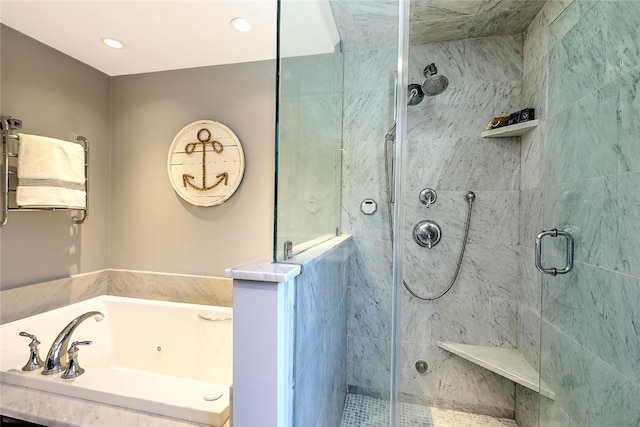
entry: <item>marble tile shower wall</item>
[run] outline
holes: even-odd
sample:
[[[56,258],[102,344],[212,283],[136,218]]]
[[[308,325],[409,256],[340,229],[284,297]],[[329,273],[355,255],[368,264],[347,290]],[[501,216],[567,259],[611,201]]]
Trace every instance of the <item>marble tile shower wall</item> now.
[[[640,426],[640,331],[640,180],[640,36],[640,3],[625,1],[581,1],[572,3],[549,28],[549,93],[545,156],[545,227],[556,227],[571,231],[576,240],[575,271],[563,277],[544,277],[542,307],[541,374],[558,395],[555,403],[541,398],[540,425],[568,426]],[[551,262],[562,262],[553,252]]]
[[[351,274],[348,291],[348,385],[352,391],[388,398],[390,378],[391,352],[392,275],[390,228],[388,204],[389,200],[385,179],[384,158],[384,135],[393,124],[393,75],[397,62],[397,51],[395,47],[373,50],[347,50],[344,55],[345,65],[343,135],[343,176],[341,230],[352,235],[355,249],[350,270]],[[378,211],[373,215],[364,215],[359,208],[364,198],[373,198],[378,204]]]
[[[425,98],[421,104],[409,108],[409,151],[405,199],[406,209],[404,241],[405,247],[405,280],[419,295],[434,293],[447,286],[454,272],[463,236],[467,210],[464,193],[471,189],[477,195],[464,259],[457,282],[447,295],[436,301],[421,301],[403,292],[402,391],[404,400],[446,406],[499,416],[514,416],[514,383],[437,348],[438,340],[513,348],[517,346],[516,320],[517,314],[517,280],[520,160],[520,145],[517,138],[500,139],[479,137],[480,133],[493,116],[502,115],[525,107],[521,102],[523,41],[521,35],[484,38],[411,46],[409,60],[410,83],[421,83],[423,67],[435,62],[440,73],[450,78],[449,88],[439,96]],[[435,220],[443,229],[443,240],[431,250],[419,246],[412,241],[411,232],[416,223],[425,219]],[[434,188],[439,195],[436,203],[427,209],[418,199],[419,192],[426,187]],[[430,369],[424,374],[418,374],[414,365],[419,358],[428,362]]]

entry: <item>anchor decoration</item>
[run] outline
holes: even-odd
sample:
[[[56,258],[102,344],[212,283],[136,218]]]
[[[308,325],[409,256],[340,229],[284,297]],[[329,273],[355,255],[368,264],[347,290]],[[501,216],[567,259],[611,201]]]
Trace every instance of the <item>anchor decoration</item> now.
[[[194,152],[198,145],[202,145],[202,187],[197,186],[190,181],[196,178],[189,174],[183,174],[183,183],[185,187],[188,186],[200,191],[204,191],[212,189],[224,181],[224,185],[228,185],[228,172],[223,172],[215,176],[220,179],[211,186],[206,186],[206,162],[207,144],[211,144],[214,152],[219,154],[223,152],[224,146],[218,141],[211,141],[211,133],[207,128],[203,128],[198,131],[197,138],[199,142],[193,142],[185,144],[185,153],[190,155]],[[206,132],[206,138],[203,136]]]
[[[214,206],[222,203],[232,196],[239,186],[244,174],[244,156],[242,146],[233,131],[221,123],[210,120],[200,120],[185,126],[176,136],[169,151],[168,162],[168,171],[170,180],[174,189],[179,196],[186,201],[197,206]]]

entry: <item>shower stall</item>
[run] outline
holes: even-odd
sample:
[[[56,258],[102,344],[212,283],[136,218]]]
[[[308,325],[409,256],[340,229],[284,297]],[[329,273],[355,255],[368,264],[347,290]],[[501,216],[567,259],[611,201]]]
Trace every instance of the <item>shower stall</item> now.
[[[345,384],[347,393],[342,422],[346,426],[480,425],[559,426],[640,426],[640,370],[640,130],[640,3],[631,1],[505,1],[391,0],[364,1],[330,0],[325,16],[339,37],[332,52],[279,58],[278,192],[275,261],[287,260],[287,247],[302,250],[336,234],[350,235],[352,248],[344,288],[346,307]],[[286,41],[286,21],[293,20],[294,0],[281,0],[281,50]],[[507,125],[492,129],[493,118]]]

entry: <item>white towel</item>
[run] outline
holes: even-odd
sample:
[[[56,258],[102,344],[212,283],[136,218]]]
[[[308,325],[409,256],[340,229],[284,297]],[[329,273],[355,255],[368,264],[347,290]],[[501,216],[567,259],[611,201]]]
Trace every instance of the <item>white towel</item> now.
[[[20,138],[18,154],[18,184],[16,192],[16,202],[19,207],[32,208],[59,208],[82,209],[86,208],[86,195],[84,165],[84,148],[79,144],[52,138],[26,134],[18,134]]]

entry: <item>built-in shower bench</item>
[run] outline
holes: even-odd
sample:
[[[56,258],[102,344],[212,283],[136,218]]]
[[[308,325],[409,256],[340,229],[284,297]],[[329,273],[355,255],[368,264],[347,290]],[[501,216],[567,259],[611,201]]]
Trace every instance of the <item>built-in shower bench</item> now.
[[[545,396],[553,400],[555,399],[555,393],[540,377],[538,372],[522,355],[517,349],[501,348],[486,346],[464,344],[448,342],[438,342],[439,347],[467,360]]]

